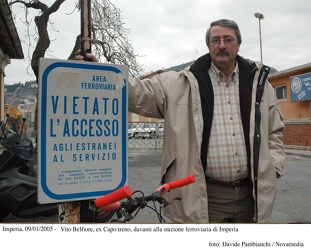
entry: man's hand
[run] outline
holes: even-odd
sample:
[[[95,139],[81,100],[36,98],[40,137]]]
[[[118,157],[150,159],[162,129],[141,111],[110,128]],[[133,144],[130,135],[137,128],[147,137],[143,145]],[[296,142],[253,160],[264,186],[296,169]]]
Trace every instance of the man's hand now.
[[[90,53],[86,53],[86,57],[92,61],[94,62],[98,62],[99,61],[94,55]],[[80,56],[81,50],[78,50],[76,58],[77,59],[75,60],[84,61],[84,58],[81,54]]]

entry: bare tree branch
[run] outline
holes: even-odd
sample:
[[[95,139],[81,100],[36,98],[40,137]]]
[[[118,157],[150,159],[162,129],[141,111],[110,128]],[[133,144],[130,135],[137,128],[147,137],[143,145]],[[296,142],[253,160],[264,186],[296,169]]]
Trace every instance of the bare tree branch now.
[[[92,0],[92,35],[93,53],[99,58],[101,62],[117,64],[123,64],[129,66],[129,76],[135,76],[140,75],[142,71],[142,67],[137,61],[138,55],[135,54],[131,43],[128,38],[129,30],[125,28],[121,16],[121,11],[108,0]],[[50,16],[54,13],[58,11],[61,6],[66,0],[55,0],[53,4],[50,7],[44,3],[48,1],[32,0],[27,1],[17,0],[13,0],[8,4],[21,4],[25,9],[25,24],[31,26],[32,22],[28,20],[28,15],[27,10],[31,8],[39,11],[38,15],[34,18],[38,37],[28,34],[29,39],[31,35],[36,43],[36,46],[31,58],[31,66],[36,77],[38,77],[38,66],[39,58],[44,57],[46,52],[49,48],[51,42],[48,31],[49,29],[48,24],[53,25],[50,21]],[[80,47],[81,41],[81,37],[77,36],[76,42],[73,46],[73,49],[68,59],[74,59],[77,51]],[[74,8],[79,8],[80,0],[74,4],[73,2]]]
[[[49,48],[50,44],[50,40],[48,32],[48,22],[51,14],[56,13],[60,6],[65,0],[55,0],[55,2],[49,7],[45,4],[37,0],[27,2],[23,1],[13,1],[9,4],[19,3],[22,4],[27,8],[31,8],[35,9],[40,10],[40,15],[36,16],[34,20],[37,28],[38,34],[39,39],[38,40],[34,51],[32,55],[31,62],[31,66],[36,77],[38,77],[38,69],[39,59],[44,56],[47,49]]]

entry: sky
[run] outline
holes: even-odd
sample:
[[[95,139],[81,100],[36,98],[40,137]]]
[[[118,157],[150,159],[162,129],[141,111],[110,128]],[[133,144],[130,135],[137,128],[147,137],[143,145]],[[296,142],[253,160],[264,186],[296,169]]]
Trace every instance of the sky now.
[[[138,61],[143,67],[145,73],[167,68],[192,61],[207,53],[208,49],[205,43],[205,34],[207,29],[212,21],[224,18],[236,21],[239,26],[242,36],[242,43],[240,47],[239,55],[252,60],[260,60],[260,44],[259,19],[254,16],[257,11],[265,16],[261,21],[261,34],[263,62],[279,71],[306,64],[311,62],[311,34],[310,30],[311,18],[310,12],[311,6],[311,0],[219,0],[215,1],[209,0],[167,0],[163,1],[155,0],[109,0],[120,10],[124,23],[124,27],[130,30],[129,38],[136,54],[140,55]],[[80,31],[80,14],[76,12],[70,15],[74,7],[74,0],[66,0],[57,13],[52,14],[53,30],[50,25],[49,33],[52,41],[48,52],[45,57],[57,59],[66,59],[72,50],[75,39]],[[16,25],[23,47],[25,59],[13,59],[5,69],[5,84],[12,84],[36,79],[31,69],[27,58],[29,54],[28,50],[34,48],[35,42],[30,43],[25,34],[26,27],[17,19]],[[12,9],[13,13],[23,13],[21,7],[17,6]],[[28,15],[33,18],[38,13],[33,11]],[[55,0],[45,0],[46,4],[51,5]]]

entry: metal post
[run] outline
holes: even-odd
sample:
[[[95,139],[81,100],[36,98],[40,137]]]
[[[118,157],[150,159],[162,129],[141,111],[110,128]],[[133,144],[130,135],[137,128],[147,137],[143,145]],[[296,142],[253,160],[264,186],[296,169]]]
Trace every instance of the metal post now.
[[[259,18],[259,30],[260,44],[260,49],[261,63],[263,61],[262,54],[262,46],[261,31],[261,22]]]
[[[83,55],[86,61],[87,60],[89,60],[85,57],[85,53],[91,53],[91,0],[81,0],[81,55]]]
[[[258,17],[259,23],[259,30],[260,46],[260,52],[261,62],[263,62],[262,49],[262,45],[261,30],[261,19],[264,19],[264,15],[260,13],[256,12],[254,15],[257,19]]]
[[[85,53],[91,53],[91,0],[81,0],[81,36],[82,40],[81,47],[81,54],[84,56],[84,60],[88,61],[90,59],[86,58]],[[81,202],[81,207],[80,214],[81,218],[80,221],[83,222],[93,222],[94,218],[93,211],[89,209],[89,202],[88,200],[84,200],[82,201]]]
[[[94,216],[93,211],[89,209],[89,200],[80,200],[82,201],[65,202],[60,208],[60,218],[61,222],[66,223],[94,222]],[[81,0],[81,41],[81,55],[84,56],[84,60],[89,61],[89,60],[85,55],[87,53],[91,53],[91,0]]]

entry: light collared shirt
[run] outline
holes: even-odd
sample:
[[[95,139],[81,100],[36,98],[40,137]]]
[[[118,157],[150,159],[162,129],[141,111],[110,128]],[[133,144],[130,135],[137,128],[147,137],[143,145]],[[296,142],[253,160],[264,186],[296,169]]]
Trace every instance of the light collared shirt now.
[[[207,158],[207,177],[212,179],[229,182],[243,179],[247,177],[247,156],[240,111],[239,90],[239,70],[238,63],[226,82],[225,76],[212,64],[208,72],[211,79],[214,93],[214,108],[212,125]]]

